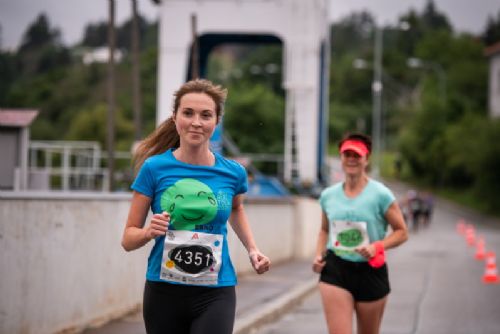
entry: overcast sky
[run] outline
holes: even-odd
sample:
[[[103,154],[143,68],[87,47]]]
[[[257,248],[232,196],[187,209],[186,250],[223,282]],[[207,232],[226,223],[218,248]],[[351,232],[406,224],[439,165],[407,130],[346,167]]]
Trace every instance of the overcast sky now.
[[[63,42],[70,45],[80,41],[86,24],[107,19],[108,0],[0,0],[1,47],[11,49],[17,47],[27,26],[34,21],[38,14],[42,12],[46,13],[52,25],[61,31]],[[497,16],[500,10],[500,0],[434,0],[438,10],[445,13],[455,29],[459,31],[468,31],[474,33],[480,33],[484,28],[489,15]],[[420,12],[428,0],[330,0],[330,18],[334,21],[354,11],[359,11],[365,9],[373,13],[379,23],[386,24],[395,23],[398,17],[412,7]],[[139,0],[139,9],[141,13],[151,20],[157,17],[157,7],[149,0]],[[130,16],[130,0],[117,0],[117,22],[121,23]]]

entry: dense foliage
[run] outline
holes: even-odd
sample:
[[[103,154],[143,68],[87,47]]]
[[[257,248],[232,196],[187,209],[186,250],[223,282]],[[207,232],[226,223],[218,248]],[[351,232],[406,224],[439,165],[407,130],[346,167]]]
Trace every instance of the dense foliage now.
[[[60,42],[60,34],[58,30],[51,27],[48,17],[42,13],[27,29],[17,52],[0,52],[0,107],[5,108],[34,108],[40,110],[40,114],[32,125],[31,132],[32,140],[91,140],[98,141],[105,147],[107,101],[106,89],[107,63],[93,63],[85,66],[81,61],[82,54],[91,47],[107,46],[107,23],[91,24],[86,29],[81,43],[72,47],[63,46]],[[117,29],[118,43],[125,52],[125,60],[117,65],[116,74],[116,97],[117,101],[116,120],[116,149],[129,152],[133,139],[131,88],[132,84],[130,56],[127,52],[126,35],[130,36],[130,20]],[[140,21],[141,47],[141,72],[143,111],[145,132],[151,131],[155,126],[156,84],[156,68],[157,58],[156,45],[157,25],[148,23],[141,17]]]
[[[421,13],[411,11],[401,16],[400,21],[409,23],[409,30],[401,30],[399,26],[383,26],[384,65],[384,90],[383,145],[387,151],[399,152],[404,164],[402,177],[427,187],[461,193],[477,199],[476,204],[486,210],[498,210],[500,199],[491,193],[500,187],[499,165],[500,159],[495,153],[500,149],[498,142],[500,120],[493,120],[488,116],[487,105],[488,79],[488,59],[484,55],[485,41],[492,38],[495,27],[500,26],[500,16],[496,19],[490,18],[482,36],[455,32],[445,16],[430,1]],[[356,13],[332,25],[332,46],[330,126],[331,141],[336,142],[345,131],[357,130],[371,133],[371,61],[373,57],[373,39],[374,21],[369,13]],[[408,68],[408,58],[419,58],[421,67],[417,68]],[[354,60],[360,58],[364,59],[365,68],[357,69],[353,66]]]

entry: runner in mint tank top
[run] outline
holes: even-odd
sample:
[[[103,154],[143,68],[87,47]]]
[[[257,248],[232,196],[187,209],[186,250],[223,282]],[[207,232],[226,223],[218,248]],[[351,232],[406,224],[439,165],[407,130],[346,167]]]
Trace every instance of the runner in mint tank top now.
[[[242,196],[248,189],[246,170],[238,163],[209,150],[209,140],[221,118],[227,91],[209,81],[197,79],[186,83],[174,95],[173,115],[164,122],[148,137],[140,143],[134,155],[137,174],[132,186],[133,197],[121,245],[128,251],[135,250],[153,241],[153,246],[149,255],[143,304],[143,313],[147,334],[154,334],[230,334],[233,330],[236,301],[235,288],[237,277],[229,255],[227,236],[227,221],[248,251],[250,262],[259,275],[269,270],[270,260],[260,252],[255,242],[244,210]],[[152,213],[150,220],[146,222],[149,209]]]
[[[342,167],[345,174],[345,181],[326,188],[322,193],[319,200],[323,212],[321,228],[318,236],[316,254],[312,270],[320,274],[319,285],[325,316],[330,333],[351,333],[353,314],[357,319],[357,329],[359,333],[379,333],[381,323],[390,288],[387,265],[385,261],[385,250],[396,247],[407,240],[408,234],[401,211],[392,192],[381,183],[368,177],[366,173],[371,151],[371,139],[366,135],[357,133],[346,135],[339,145]],[[392,231],[387,234],[389,225]]]

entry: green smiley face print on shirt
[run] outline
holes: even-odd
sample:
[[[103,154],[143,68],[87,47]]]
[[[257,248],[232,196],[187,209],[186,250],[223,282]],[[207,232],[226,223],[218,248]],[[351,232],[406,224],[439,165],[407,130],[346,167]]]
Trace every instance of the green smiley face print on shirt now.
[[[176,230],[193,230],[196,225],[201,225],[206,224],[213,220],[217,213],[218,206],[216,198],[212,190],[205,184],[195,179],[187,178],[178,181],[173,185],[166,189],[162,195],[160,204],[163,211],[167,211],[171,217],[171,223]]]

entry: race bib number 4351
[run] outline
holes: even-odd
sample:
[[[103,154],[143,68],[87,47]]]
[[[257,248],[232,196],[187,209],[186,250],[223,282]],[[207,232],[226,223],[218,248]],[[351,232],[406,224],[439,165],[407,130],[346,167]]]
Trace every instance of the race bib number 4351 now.
[[[160,278],[167,281],[180,282],[195,285],[213,285],[217,284],[221,263],[223,236],[219,234],[211,234],[199,232],[183,231],[168,231],[165,238],[161,269]]]

